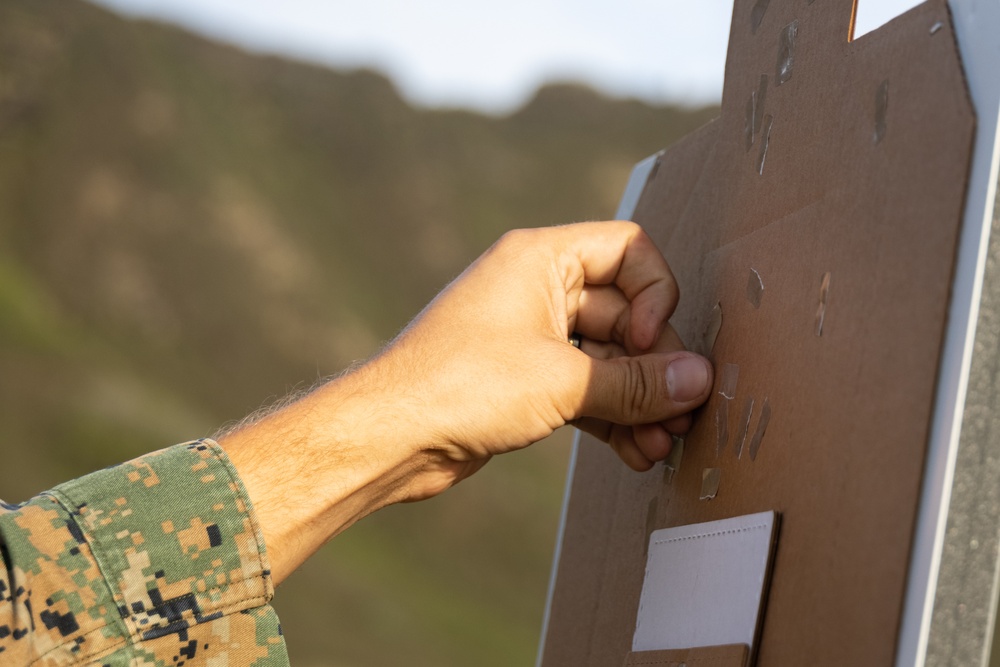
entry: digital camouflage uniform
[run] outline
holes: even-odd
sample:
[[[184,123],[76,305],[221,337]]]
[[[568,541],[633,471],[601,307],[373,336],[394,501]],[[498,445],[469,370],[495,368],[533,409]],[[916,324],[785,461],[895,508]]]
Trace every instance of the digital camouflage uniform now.
[[[269,604],[273,588],[262,536],[245,489],[222,449],[212,441],[204,440],[168,448],[61,485],[19,506],[0,504],[0,666],[80,664],[139,667],[205,666],[210,667],[272,667],[289,665],[277,616]]]

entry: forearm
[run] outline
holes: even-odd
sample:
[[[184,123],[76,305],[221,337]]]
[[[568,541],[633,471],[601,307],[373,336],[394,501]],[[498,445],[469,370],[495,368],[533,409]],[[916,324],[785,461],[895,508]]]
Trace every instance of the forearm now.
[[[274,581],[280,583],[328,540],[368,514],[390,504],[412,499],[417,470],[430,464],[431,456],[413,445],[412,434],[399,429],[399,401],[390,401],[379,389],[377,364],[371,364],[326,384],[288,406],[219,439],[252,498],[268,550]]]

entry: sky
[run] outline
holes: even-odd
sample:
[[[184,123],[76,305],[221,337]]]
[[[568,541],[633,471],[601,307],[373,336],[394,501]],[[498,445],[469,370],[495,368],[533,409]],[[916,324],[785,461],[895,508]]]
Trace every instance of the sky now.
[[[91,0],[125,14],[167,20],[207,36],[240,45],[248,50],[279,54],[341,68],[371,67],[386,73],[409,101],[424,106],[459,106],[492,113],[505,113],[524,103],[541,84],[552,80],[585,82],[613,96],[695,105],[719,102],[733,0],[421,0],[130,0]],[[919,0],[859,0],[857,36],[916,5]]]

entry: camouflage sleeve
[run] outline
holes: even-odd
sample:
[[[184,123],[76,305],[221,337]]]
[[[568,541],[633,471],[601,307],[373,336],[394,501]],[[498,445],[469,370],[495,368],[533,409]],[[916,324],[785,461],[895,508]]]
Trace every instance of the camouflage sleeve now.
[[[116,666],[247,665],[273,667],[289,665],[277,617],[268,603],[274,593],[263,540],[246,491],[222,449],[212,441],[204,440],[165,449],[58,486],[19,506],[0,504],[0,662],[3,666],[92,664]]]

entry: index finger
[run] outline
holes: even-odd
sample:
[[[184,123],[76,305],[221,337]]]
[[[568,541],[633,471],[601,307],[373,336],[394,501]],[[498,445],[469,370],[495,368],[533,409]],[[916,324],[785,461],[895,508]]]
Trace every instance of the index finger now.
[[[584,283],[595,284],[615,284],[630,302],[630,332],[633,346],[646,351],[654,344],[667,320],[676,308],[679,292],[675,279],[663,255],[642,228],[634,223],[625,221],[578,223],[564,228],[572,237],[568,246],[576,260]]]

